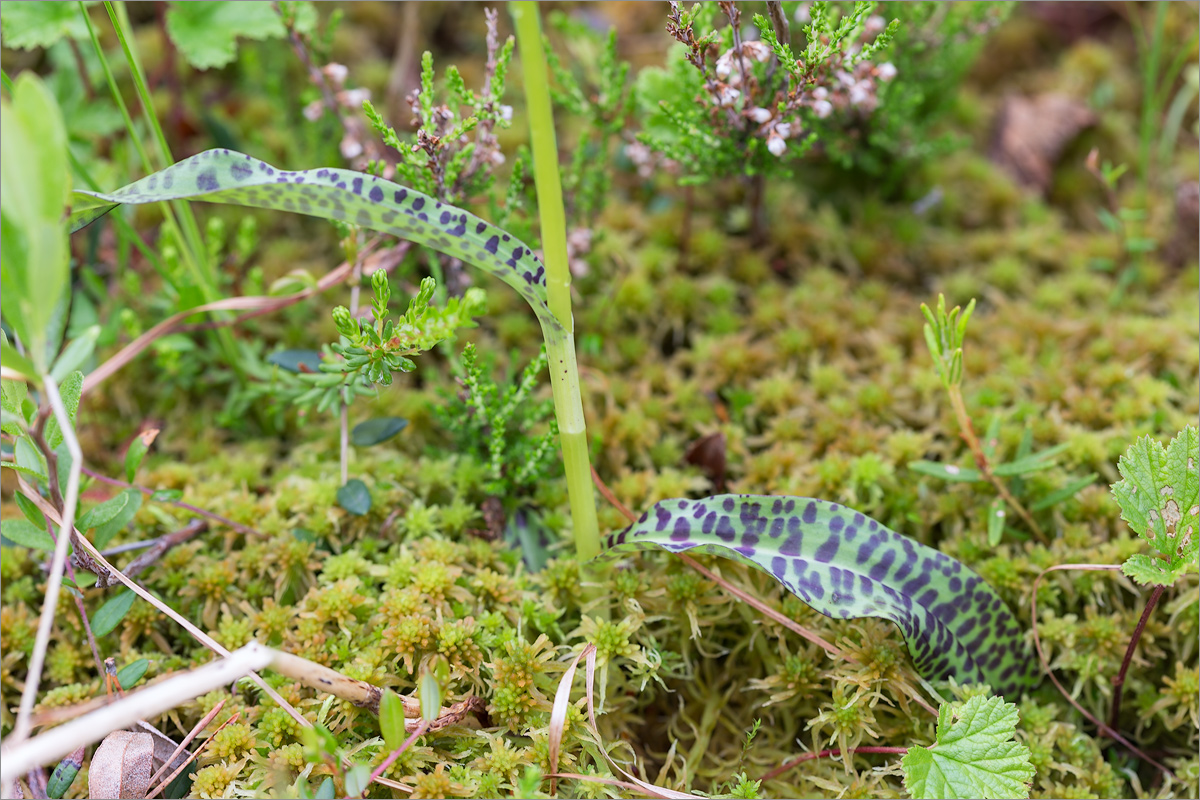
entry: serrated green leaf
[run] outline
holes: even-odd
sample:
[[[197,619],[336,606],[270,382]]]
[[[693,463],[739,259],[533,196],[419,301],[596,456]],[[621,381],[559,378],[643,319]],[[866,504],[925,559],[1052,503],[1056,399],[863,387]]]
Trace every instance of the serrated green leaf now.
[[[989,683],[1001,694],[1016,694],[1034,683],[1036,660],[1030,657],[1020,625],[993,590],[976,574],[956,560],[890,530],[862,514],[837,504],[809,498],[744,495],[723,495],[697,500],[671,499],[656,504],[632,526],[606,538],[607,549],[658,547],[677,553],[695,549],[738,560],[775,576],[786,588],[818,612],[835,619],[874,617],[894,621],[903,633],[918,672],[931,681],[953,674],[960,682]]]
[[[93,634],[98,637],[103,636],[114,630],[128,613],[137,597],[131,590],[123,590],[106,601],[92,616],[90,621]]]
[[[1181,577],[1191,572],[1195,572],[1196,568],[1193,562],[1184,562],[1173,568],[1162,558],[1140,554],[1136,554],[1129,557],[1121,566],[1122,573],[1140,585],[1159,585],[1170,586]]]
[[[0,14],[0,22],[6,47],[25,50],[41,47],[48,48],[62,38],[82,39],[88,37],[88,30],[77,3],[67,2],[45,2],[38,0],[11,0],[3,3],[3,10]],[[94,5],[93,1],[85,5]]]
[[[399,748],[406,737],[404,707],[401,697],[390,689],[385,687],[380,703],[379,715],[381,731],[387,751],[393,751]]]
[[[905,785],[912,798],[943,800],[955,798],[979,798],[983,800],[1023,799],[1029,797],[1029,785],[1035,774],[1028,748],[1013,740],[1018,719],[1017,707],[998,697],[974,696],[955,711],[950,704],[943,704],[939,710],[935,744],[930,747],[912,747],[901,761]]]
[[[1200,479],[1196,463],[1200,460],[1200,441],[1195,427],[1187,426],[1165,448],[1157,441],[1145,436],[1134,443],[1117,464],[1123,480],[1112,486],[1112,492],[1122,510],[1122,517],[1138,535],[1147,540],[1165,558],[1164,573],[1177,574],[1178,567],[1195,561],[1200,542],[1197,526],[1200,521]],[[1146,563],[1138,562],[1131,567],[1135,581],[1139,576],[1149,578],[1153,571]]]
[[[54,551],[54,541],[45,527],[37,525],[25,519],[9,519],[0,524],[0,535],[18,545],[36,550],[47,551]]]
[[[983,480],[983,474],[978,470],[973,468],[922,460],[909,462],[908,467],[916,472],[949,481],[960,482],[975,482]]]
[[[369,489],[360,479],[349,479],[347,483],[338,489],[336,495],[338,504],[348,512],[360,516],[367,514],[372,506],[372,499]]]
[[[77,371],[69,374],[59,387],[60,395],[73,430],[82,393],[84,375]],[[47,422],[45,434],[48,446],[53,449],[58,447],[63,441],[63,435],[56,415],[52,415]]]
[[[221,0],[195,0],[191,2],[171,2],[166,15],[167,32],[175,46],[193,67],[200,70],[225,66],[236,58],[238,37],[260,40],[283,37],[287,34],[282,22],[269,3],[261,2],[244,3]]]

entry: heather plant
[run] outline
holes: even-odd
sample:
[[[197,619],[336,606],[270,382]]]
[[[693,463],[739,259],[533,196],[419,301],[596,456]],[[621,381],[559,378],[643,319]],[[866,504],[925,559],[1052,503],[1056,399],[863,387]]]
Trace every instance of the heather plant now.
[[[975,56],[984,33],[1006,16],[1008,5],[987,3],[953,6],[925,3],[880,5],[872,2],[806,4],[767,2],[767,15],[754,13],[752,27],[745,24],[742,11],[735,2],[697,4],[688,10],[673,2],[666,30],[676,41],[665,68],[641,70],[636,86],[643,127],[637,138],[649,151],[634,149],[631,154],[648,166],[653,154],[678,173],[682,184],[702,184],[734,176],[746,182],[754,233],[761,239],[764,224],[764,193],[768,181],[789,176],[802,163],[816,159],[884,183],[884,191],[894,191],[900,175],[954,145],[952,138],[933,136],[930,131]]]

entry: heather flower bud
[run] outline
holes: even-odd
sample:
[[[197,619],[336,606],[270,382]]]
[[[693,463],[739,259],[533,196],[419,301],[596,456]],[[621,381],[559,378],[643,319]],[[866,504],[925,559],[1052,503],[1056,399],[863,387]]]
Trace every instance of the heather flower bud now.
[[[817,117],[823,119],[829,116],[833,110],[832,104],[827,100],[816,100],[812,105],[812,109]]]
[[[753,121],[760,124],[767,122],[772,118],[773,114],[769,109],[761,107],[755,107],[746,112],[748,117]]]
[[[785,140],[778,133],[773,130],[769,136],[767,142],[767,148],[772,155],[779,157],[786,151],[787,147]]]
[[[728,107],[734,105],[742,92],[729,86],[721,86],[718,90],[718,102],[723,107]]]
[[[884,30],[886,26],[886,22],[882,16],[878,15],[872,15],[865,20],[864,31],[867,36],[876,36]]]
[[[886,62],[876,67],[876,74],[880,80],[889,81],[893,79],[897,73],[896,67],[891,62]]]
[[[315,122],[320,119],[324,111],[324,105],[322,100],[316,100],[306,105],[302,112],[304,117],[311,122]]]

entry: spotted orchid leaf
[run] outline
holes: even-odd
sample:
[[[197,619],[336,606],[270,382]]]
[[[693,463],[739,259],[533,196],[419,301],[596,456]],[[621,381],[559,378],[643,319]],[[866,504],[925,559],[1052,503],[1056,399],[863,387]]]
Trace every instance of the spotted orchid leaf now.
[[[440,202],[419,192],[369,174],[332,168],[286,172],[235,150],[208,150],[110,193],[74,191],[71,218],[72,231],[78,230],[121,204],[140,204],[182,199],[256,207],[300,213],[326,219],[344,221],[409,240],[463,260],[500,278],[519,292],[536,313],[549,340],[563,329],[548,308],[544,266],[527,245],[469,212]]]
[[[978,575],[953,558],[892,531],[862,514],[832,502],[807,498],[746,495],[719,495],[699,500],[670,499],[659,502],[630,527],[608,536],[605,547],[617,553],[628,549],[658,547],[674,552],[697,551],[728,557],[772,574],[791,592],[823,615],[837,619],[875,617],[893,621],[902,631],[918,672],[931,681],[953,675],[959,682],[988,683],[997,694],[1011,696],[1034,685],[1036,661],[1029,656],[1019,624],[995,592]]]

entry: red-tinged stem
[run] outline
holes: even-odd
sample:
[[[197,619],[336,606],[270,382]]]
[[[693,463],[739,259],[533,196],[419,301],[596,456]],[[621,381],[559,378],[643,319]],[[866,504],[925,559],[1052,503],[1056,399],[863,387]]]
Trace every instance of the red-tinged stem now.
[[[1109,728],[1117,729],[1122,699],[1123,686],[1134,652],[1148,622],[1150,615],[1167,587],[1163,585],[1155,585],[1137,625],[1128,646],[1118,674],[1112,679],[1113,689],[1113,699],[1109,722]]]
[[[412,733],[396,750],[392,751],[386,759],[378,766],[373,770],[368,781],[368,786],[382,776],[385,771],[421,736],[428,730],[429,724],[426,720],[422,719],[418,726]],[[365,798],[366,792],[366,788],[360,796]]]
[[[841,751],[838,747],[817,752],[805,754],[774,769],[762,777],[763,781],[774,779],[785,772],[804,762],[816,759],[841,755]],[[851,755],[866,754],[887,754],[902,755],[907,753],[909,748],[890,746],[861,746],[850,749]]]

